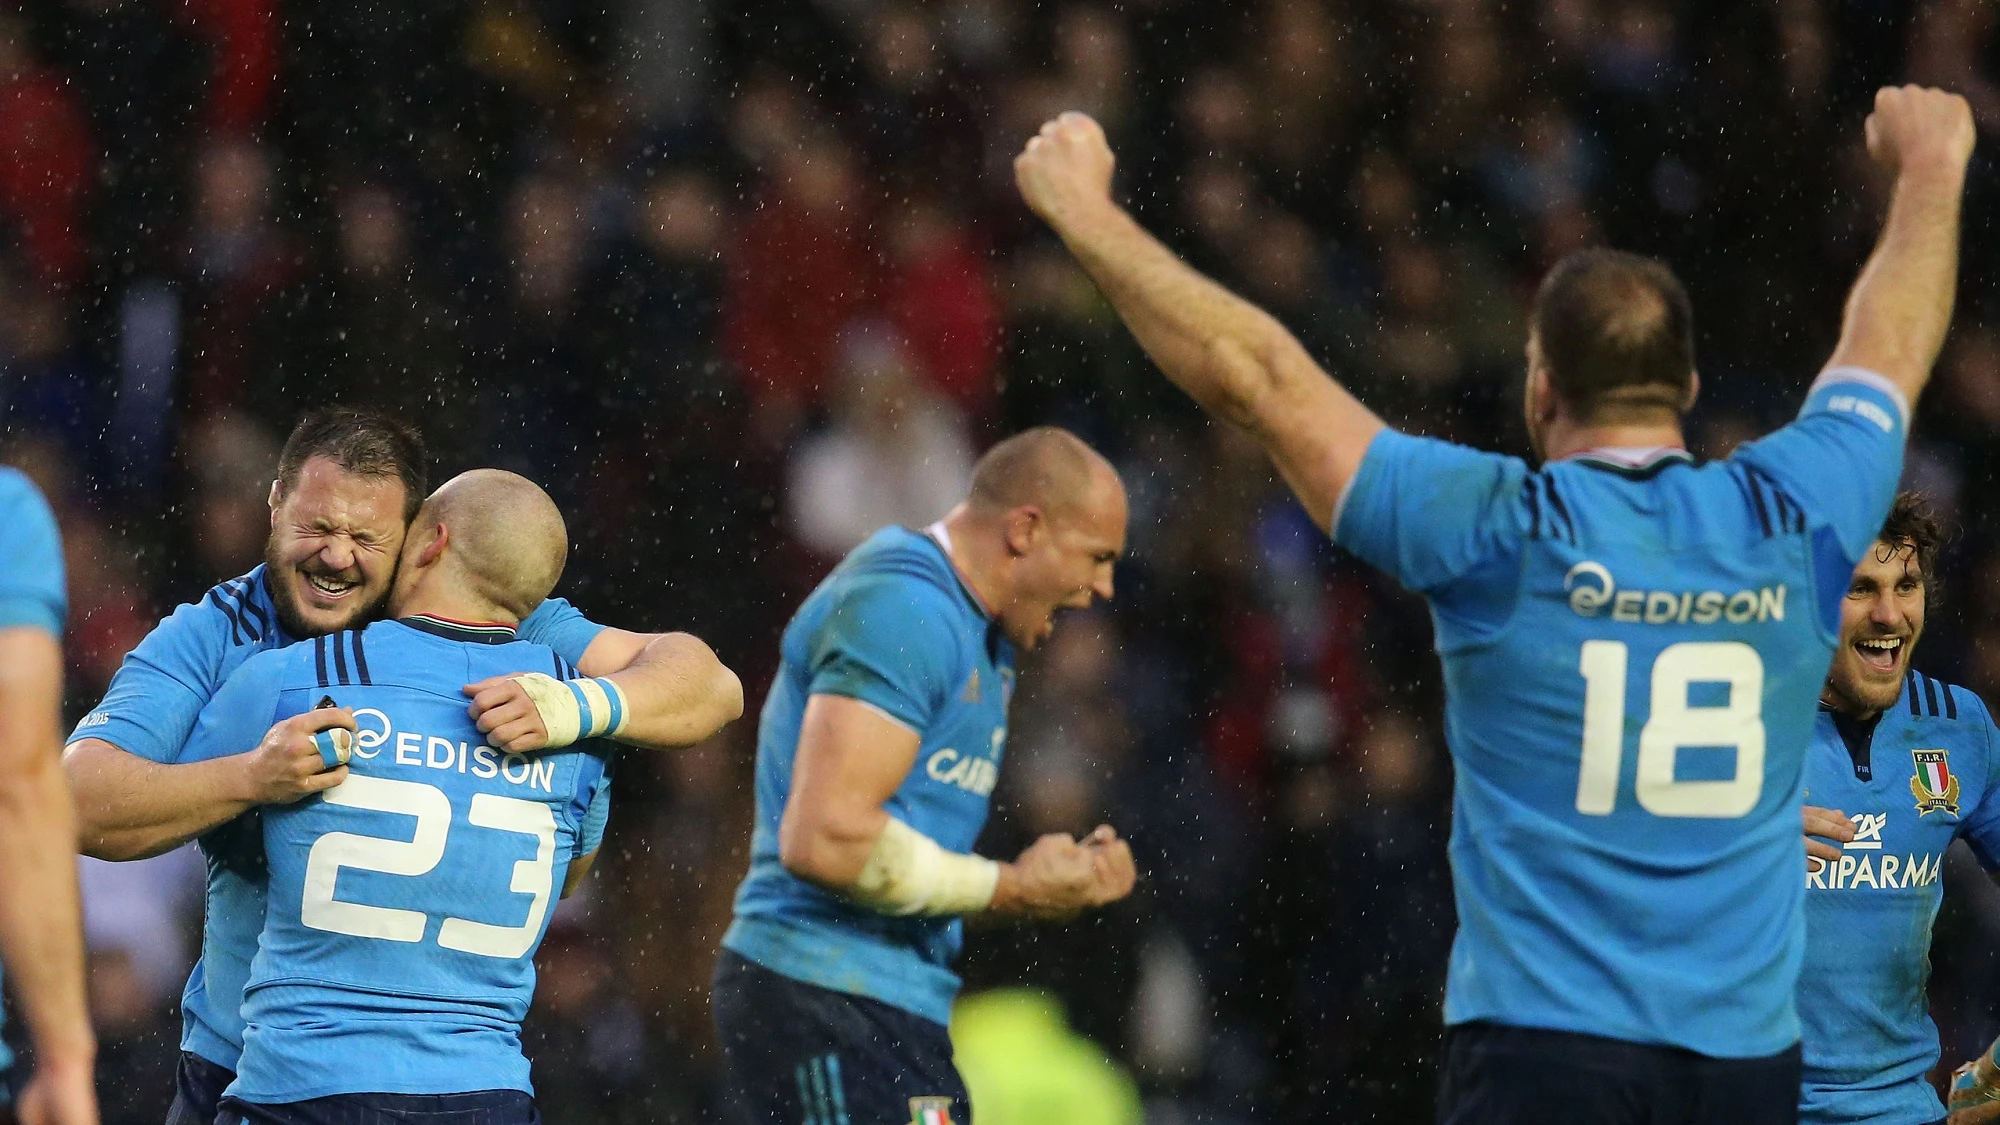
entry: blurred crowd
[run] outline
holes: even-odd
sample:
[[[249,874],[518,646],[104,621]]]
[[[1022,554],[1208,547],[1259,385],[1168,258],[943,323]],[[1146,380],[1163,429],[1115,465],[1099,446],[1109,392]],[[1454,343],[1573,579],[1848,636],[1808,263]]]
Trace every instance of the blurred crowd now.
[[[1116,460],[1133,494],[1132,546],[1110,611],[1070,617],[1024,673],[986,853],[1008,855],[1038,833],[1111,822],[1130,837],[1144,875],[1133,901],[1066,928],[972,927],[964,969],[971,991],[1027,985],[1056,1003],[996,999],[991,1018],[1073,1029],[1075,1050],[1116,1061],[1155,1122],[1413,1121],[1428,1117],[1451,915],[1438,683],[1423,606],[1327,546],[1245,438],[1207,423],[1148,366],[1091,285],[1013,197],[1009,161],[1043,119],[1068,108],[1093,113],[1114,142],[1122,197],[1180,252],[1279,315],[1336,374],[1400,426],[1525,453],[1517,412],[1524,305],[1543,269],[1571,249],[1602,242],[1666,257],[1694,293],[1703,393],[1691,437],[1711,457],[1785,420],[1827,350],[1882,202],[1858,127],[1876,85],[1917,79],[1966,93],[1980,123],[1957,326],[1912,443],[1908,473],[1964,525],[1918,665],[2000,700],[2000,225],[2000,8],[1983,0],[685,0],[12,0],[0,5],[0,459],[30,471],[58,510],[69,556],[69,708],[80,714],[159,615],[260,561],[275,446],[306,404],[335,400],[385,405],[422,425],[442,473],[497,464],[547,484],[578,540],[562,591],[601,622],[703,635],[761,699],[789,611],[838,557],[883,523],[925,524],[953,504],[984,444],[1028,423],[1069,425]],[[704,746],[626,761],[601,871],[550,932],[528,1046],[550,1123],[709,1121],[715,1063],[705,986],[750,835],[752,716]],[[138,867],[87,863],[84,875],[108,1123],[158,1122],[168,1094],[178,989],[199,912],[200,863],[184,851]],[[1934,992],[1949,1054],[1974,1051],[1998,1030],[2000,914],[1982,877],[1958,863],[1942,921]]]

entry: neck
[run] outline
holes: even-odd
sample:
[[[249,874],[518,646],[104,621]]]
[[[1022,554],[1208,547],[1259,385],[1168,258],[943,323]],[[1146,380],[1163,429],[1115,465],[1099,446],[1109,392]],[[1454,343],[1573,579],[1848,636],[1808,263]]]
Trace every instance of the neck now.
[[[1679,421],[1582,425],[1558,417],[1551,420],[1544,436],[1544,461],[1554,461],[1595,448],[1642,448],[1665,447],[1685,448],[1685,439]]]
[[[1830,680],[1823,688],[1820,698],[1820,702],[1839,715],[1848,719],[1859,722],[1869,721],[1882,713],[1882,709],[1866,709],[1837,691]]]
[[[1012,598],[1012,584],[1007,577],[1007,552],[1004,544],[989,523],[980,519],[964,504],[960,504],[942,521],[949,538],[948,553],[955,568],[989,615],[997,616],[1001,608]]]
[[[495,624],[518,626],[520,619],[517,614],[486,599],[445,584],[430,582],[420,578],[409,590],[391,602],[390,613],[393,617],[424,615],[467,624]]]

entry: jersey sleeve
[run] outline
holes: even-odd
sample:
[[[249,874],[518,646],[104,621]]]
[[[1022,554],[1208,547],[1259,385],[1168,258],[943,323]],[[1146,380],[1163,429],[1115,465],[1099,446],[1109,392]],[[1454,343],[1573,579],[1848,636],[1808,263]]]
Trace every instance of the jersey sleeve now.
[[[255,748],[272,725],[301,708],[282,706],[286,695],[282,674],[289,658],[286,650],[272,650],[255,655],[238,667],[199,712],[179,756],[179,762],[196,762],[243,753]]]
[[[1969,709],[1975,711],[1984,758],[1984,789],[1979,802],[1961,821],[1959,831],[1983,866],[1990,872],[2000,872],[2000,733],[1983,701],[1971,692],[1959,692],[1956,698],[1970,701]],[[1947,693],[1959,691],[1949,685],[1941,685]]]
[[[810,694],[838,695],[863,702],[912,730],[923,731],[957,685],[953,682],[959,661],[950,596],[930,584],[887,574],[860,578],[841,594],[812,640],[809,648]]]
[[[230,622],[209,600],[180,606],[127,655],[99,705],[81,719],[67,741],[98,737],[126,751],[162,764],[177,761],[199,713],[220,686],[221,672],[229,645]]]
[[[1836,368],[1825,371],[1813,385],[1797,420],[1736,452],[1734,459],[1768,476],[1801,506],[1818,542],[1838,550],[1842,580],[1879,533],[1892,504],[1901,475],[1909,414],[1908,402],[1894,384],[1878,374],[1858,368]]]
[[[1334,541],[1415,592],[1431,594],[1478,567],[1502,547],[1504,539],[1517,524],[1511,511],[1527,469],[1518,459],[1385,429],[1374,439],[1335,516]]]
[[[564,598],[552,597],[544,600],[521,624],[517,632],[518,638],[549,646],[573,666],[579,664],[585,651],[605,627],[590,620]]]
[[[0,477],[0,628],[31,626],[59,635],[66,615],[64,568],[57,525],[48,504],[32,484],[18,472],[9,471]]]

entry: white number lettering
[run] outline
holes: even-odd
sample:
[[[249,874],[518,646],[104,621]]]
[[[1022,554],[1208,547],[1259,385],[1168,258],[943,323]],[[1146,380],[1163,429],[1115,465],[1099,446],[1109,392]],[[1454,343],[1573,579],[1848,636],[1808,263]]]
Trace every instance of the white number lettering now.
[[[345,782],[324,793],[326,803],[415,817],[417,823],[411,840],[403,841],[345,832],[330,832],[317,839],[308,853],[301,921],[309,927],[330,932],[402,942],[421,942],[427,919],[423,912],[374,906],[337,900],[333,895],[341,867],[418,877],[430,871],[442,858],[452,818],[448,796],[435,786],[352,774]]]
[[[453,917],[443,921],[437,940],[441,947],[492,957],[511,959],[525,955],[535,944],[552,893],[556,827],[553,810],[546,804],[483,793],[473,796],[468,819],[472,825],[531,836],[538,842],[534,859],[515,862],[509,890],[533,896],[523,925],[512,927],[497,926]]]
[[[1642,807],[1655,816],[1681,818],[1737,818],[1753,810],[1761,795],[1767,735],[1760,716],[1764,668],[1755,648],[1741,642],[1683,642],[1666,647],[1652,665],[1649,717],[1640,732],[1635,792]],[[1615,808],[1623,745],[1629,648],[1623,642],[1589,641],[1583,644],[1579,667],[1586,684],[1582,750],[1575,808],[1586,815],[1608,816]],[[1681,747],[1729,747],[1735,754],[1735,772],[1729,780],[1675,780],[1677,757]],[[1691,706],[1688,701],[1688,687],[1695,682],[1723,682],[1729,687],[1729,702],[1720,706]]]
[[[334,898],[339,871],[343,867],[408,877],[425,876],[442,860],[452,821],[450,798],[437,786],[353,774],[323,795],[329,804],[416,817],[413,839],[404,841],[339,831],[323,834],[309,850],[300,920],[309,927],[330,932],[409,943],[422,942],[429,916],[422,911],[373,906]],[[537,939],[553,893],[556,823],[553,809],[541,803],[490,794],[475,794],[467,816],[470,825],[529,836],[537,841],[534,858],[514,862],[508,889],[531,897],[525,922],[519,926],[498,926],[450,916],[443,921],[436,940],[441,947],[507,960],[527,954]]]

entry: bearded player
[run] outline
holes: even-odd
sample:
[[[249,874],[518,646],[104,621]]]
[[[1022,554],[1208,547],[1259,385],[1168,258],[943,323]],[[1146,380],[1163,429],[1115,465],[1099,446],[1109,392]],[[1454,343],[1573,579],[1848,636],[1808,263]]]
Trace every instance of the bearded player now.
[[[1799,1118],[1810,1125],[1928,1125],[1944,1117],[1944,1109],[1926,1076],[1941,1054],[1926,995],[1931,931],[1942,897],[1940,870],[1947,846],[1962,837],[1988,870],[2000,870],[2000,734],[1979,697],[1911,669],[1914,650],[1923,633],[1944,526],[1919,495],[1899,494],[1879,536],[1857,565],[1842,601],[1840,641],[1824,689],[1806,766],[1807,945],[1797,993],[1805,1064]]]
[[[1681,421],[1696,392],[1689,299],[1660,263],[1600,249],[1567,258],[1545,278],[1534,300],[1527,349],[1526,422],[1541,465],[1393,431],[1324,372],[1272,317],[1200,276],[1137,225],[1110,197],[1112,156],[1096,123],[1072,113],[1046,124],[1015,162],[1025,202],[1055,229],[1166,375],[1210,411],[1255,435],[1322,530],[1429,601],[1446,682],[1446,737],[1456,765],[1451,857],[1459,926],[1449,969],[1440,1120],[1453,1123],[1763,1123],[1795,1120],[1801,1063],[1795,989],[1804,942],[1797,834],[1802,767],[1849,577],[1883,525],[1899,475],[1911,401],[1922,391],[1948,326],[1956,281],[1960,202],[1975,131],[1964,99],[1934,90],[1883,89],[1866,127],[1870,153],[1897,178],[1882,235],[1848,302],[1841,339],[1795,422],[1723,461],[1697,466],[1685,450]]]
[[[258,825],[244,813],[297,800],[345,781],[347,767],[326,771],[311,736],[336,724],[331,708],[285,719],[239,753],[196,762],[181,758],[195,718],[230,673],[255,654],[361,625],[377,616],[390,588],[408,525],[428,487],[425,451],[415,430],[376,412],[322,407],[303,418],[282,449],[270,496],[271,530],[265,563],[175,611],[128,655],[101,702],[72,732],[64,763],[76,795],[84,853],[111,860],[143,858],[198,837],[209,868],[202,955],[184,991],[182,1053],[168,1119],[174,1125],[211,1125],[242,1048],[241,996],[263,917],[265,878]],[[584,679],[601,678],[617,687],[626,703],[617,731],[588,729],[581,721],[582,688],[547,677],[501,677],[465,686],[471,709],[491,745],[517,752],[559,747],[586,734],[611,734],[634,746],[681,746],[706,737],[741,712],[740,686],[703,643],[684,634],[648,635],[603,628],[558,597],[543,602],[520,623],[520,637],[552,647]],[[342,685],[367,677],[364,653],[329,652],[329,674]]]

